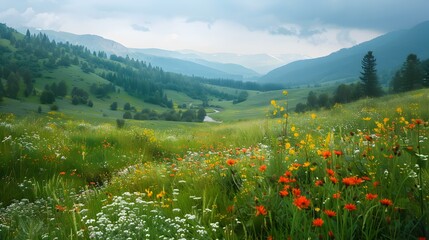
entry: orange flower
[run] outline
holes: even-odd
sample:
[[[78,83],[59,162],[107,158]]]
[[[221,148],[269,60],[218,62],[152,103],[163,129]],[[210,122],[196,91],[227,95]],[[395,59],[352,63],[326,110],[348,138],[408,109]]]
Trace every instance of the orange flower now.
[[[421,119],[412,119],[412,120],[416,125],[420,125],[424,123],[425,122]]]
[[[338,193],[334,193],[333,196],[334,199],[339,199],[341,195],[341,194],[339,191]]]
[[[323,186],[324,185],[324,181],[322,180],[316,180],[315,182],[315,186]]]
[[[228,164],[226,165],[232,166],[236,164],[237,160],[233,159],[227,159],[226,163]]]
[[[336,212],[332,210],[327,209],[323,211],[325,212],[324,213],[329,217],[335,217],[336,216]]]
[[[331,230],[328,232],[328,236],[331,238],[334,238],[335,237],[333,232]]]
[[[326,169],[327,174],[330,176],[334,176],[335,174],[334,170],[327,168],[329,169]]]
[[[355,204],[349,203],[345,205],[344,208],[345,209],[349,211],[355,211],[357,208]]]
[[[259,167],[259,171],[263,172],[266,171],[267,167],[266,165],[262,165]]]
[[[296,188],[293,188],[292,191],[293,196],[297,197],[301,195],[301,193],[300,189]]]
[[[322,226],[324,222],[323,219],[319,218],[317,218],[313,220],[312,225],[315,227],[320,227]]]
[[[58,174],[60,175],[65,175],[66,173],[67,172],[63,171]]]
[[[234,205],[230,205],[228,206],[227,207],[227,211],[228,213],[232,213],[234,210]]]
[[[297,181],[295,179],[291,179],[287,177],[281,176],[280,175],[278,182],[281,183],[289,183]]]
[[[375,194],[370,193],[366,194],[366,199],[368,200],[372,200],[378,197],[378,195],[376,194]]]
[[[280,192],[279,190],[279,195],[282,197],[288,196],[289,194],[290,193],[286,190],[281,190]]]
[[[347,186],[351,186],[358,185],[364,181],[362,178],[359,178],[355,176],[351,177],[345,178],[343,178],[342,182]]]
[[[65,206],[57,205],[56,204],[55,209],[60,212],[64,212],[66,209],[66,207]]]
[[[380,202],[382,205],[389,206],[393,205],[393,202],[389,199],[381,199]]]
[[[332,181],[331,182],[335,184],[338,183],[338,179],[336,177],[332,176],[328,178]]]
[[[373,141],[373,138],[371,136],[367,135],[365,135],[365,139],[370,142],[371,141]]]
[[[311,203],[309,199],[308,199],[304,196],[300,196],[296,198],[295,197],[293,204],[299,208],[300,209],[306,209],[310,206],[310,202]]]
[[[331,152],[329,150],[325,150],[327,151],[322,152],[322,155],[324,159],[326,159],[330,157],[331,157]]]
[[[341,150],[340,150],[334,150],[334,154],[338,157],[344,154],[343,153]]]
[[[265,207],[263,205],[260,205],[255,207],[256,209],[256,216],[263,215],[263,216],[267,215],[267,211]]]

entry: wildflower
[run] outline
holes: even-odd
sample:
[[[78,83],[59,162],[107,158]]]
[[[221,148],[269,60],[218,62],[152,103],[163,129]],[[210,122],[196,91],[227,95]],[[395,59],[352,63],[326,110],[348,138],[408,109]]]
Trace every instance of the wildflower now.
[[[382,199],[381,198],[380,203],[385,206],[389,206],[393,205],[393,202],[389,199]]]
[[[380,185],[380,182],[376,181],[373,183],[374,188],[375,187],[376,187]]]
[[[312,225],[315,227],[320,227],[322,226],[324,222],[323,219],[319,218],[317,218],[313,220]]]
[[[266,171],[267,167],[266,165],[262,165],[259,167],[259,171],[264,172]]]
[[[376,194],[375,194],[370,193],[366,194],[366,199],[368,200],[372,200],[378,197],[378,195]]]
[[[55,209],[59,212],[63,212],[67,209],[66,208],[65,206],[57,205],[56,204]]]
[[[287,90],[283,90],[282,94],[285,95],[289,94],[288,93],[288,91]]]
[[[236,164],[237,160],[233,159],[229,159],[226,161],[227,165],[232,166]]]
[[[328,236],[331,238],[335,238],[334,234],[331,230],[328,232]]]
[[[145,189],[145,191],[148,197],[150,198],[153,194],[152,190],[151,192],[150,189]]]
[[[322,153],[323,158],[326,159],[330,157],[331,157],[331,152],[328,150],[324,151]]]
[[[332,176],[330,177],[329,178],[333,184],[334,184],[338,183],[338,179],[336,177]]]
[[[344,208],[345,209],[349,211],[355,211],[357,208],[355,204],[349,203],[345,205]]]
[[[338,157],[344,154],[343,153],[341,150],[340,150],[334,150],[334,154]]]
[[[315,182],[315,186],[323,186],[324,182],[323,180],[316,180]]]
[[[324,213],[329,217],[335,217],[336,216],[336,212],[332,210],[327,209],[323,211],[325,212]]]
[[[301,195],[301,192],[299,188],[293,188],[292,191],[293,196],[297,197]]]
[[[166,192],[164,191],[162,191],[156,195],[157,198],[161,198],[165,196],[166,194]]]
[[[227,211],[228,213],[232,213],[234,210],[234,205],[230,205],[228,206],[227,207]]]
[[[58,174],[60,175],[65,175],[66,173],[67,172],[63,171]]]
[[[308,199],[304,196],[300,196],[296,198],[295,197],[293,204],[299,208],[300,209],[306,209],[310,206],[310,202],[311,203],[309,199]]]
[[[364,180],[355,176],[352,177],[344,178],[343,178],[342,182],[347,186],[351,186],[358,185],[364,181]]]
[[[327,174],[330,176],[334,176],[335,173],[334,170],[330,169],[326,169]]]
[[[338,193],[334,193],[333,196],[334,199],[339,199],[341,195],[341,194],[339,191]]]
[[[362,120],[366,121],[370,121],[371,119],[371,117],[364,117],[366,118],[362,118]]]
[[[256,209],[256,216],[263,215],[263,216],[267,215],[267,211],[265,207],[263,205],[260,205],[255,207]]]
[[[312,119],[316,119],[317,115],[314,113],[312,113],[311,116]]]
[[[279,190],[279,194],[281,197],[285,197],[289,195],[289,192],[286,190],[281,190],[280,192]]]
[[[417,125],[421,125],[425,122],[421,119],[412,119],[413,123]]]
[[[365,135],[365,139],[370,142],[374,140],[373,139],[371,136],[367,135]]]

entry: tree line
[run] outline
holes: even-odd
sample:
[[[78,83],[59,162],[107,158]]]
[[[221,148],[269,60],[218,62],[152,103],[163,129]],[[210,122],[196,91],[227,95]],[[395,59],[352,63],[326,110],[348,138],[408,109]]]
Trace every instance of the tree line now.
[[[401,68],[397,70],[389,85],[387,92],[383,91],[378,78],[376,67],[376,60],[372,51],[368,51],[361,61],[360,81],[349,84],[340,84],[336,89],[331,97],[326,93],[318,94],[312,91],[311,90],[308,94],[306,103],[298,103],[295,108],[295,112],[302,112],[324,108],[328,109],[336,103],[347,103],[355,101],[365,97],[379,97],[385,94],[392,93],[398,93],[429,87],[429,59],[424,61],[420,61],[416,54],[409,54],[406,59]]]

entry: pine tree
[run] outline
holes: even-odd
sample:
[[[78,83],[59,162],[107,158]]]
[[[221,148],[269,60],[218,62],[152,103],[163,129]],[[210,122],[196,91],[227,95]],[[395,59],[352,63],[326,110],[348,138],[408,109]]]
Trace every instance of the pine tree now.
[[[376,60],[374,56],[373,55],[372,51],[368,51],[368,53],[366,54],[362,60],[362,70],[360,79],[362,82],[362,88],[363,94],[364,96],[373,97],[377,97],[382,95],[382,90],[380,85],[378,79],[376,68]]]
[[[11,98],[17,98],[19,90],[19,75],[18,77],[14,72],[10,73],[7,79],[6,90],[6,96],[7,96]]]
[[[424,83],[425,75],[424,70],[419,60],[415,54],[409,54],[406,60],[401,69],[397,71],[391,82],[392,90],[395,92],[402,92],[409,91],[420,88],[424,86],[425,82]]]

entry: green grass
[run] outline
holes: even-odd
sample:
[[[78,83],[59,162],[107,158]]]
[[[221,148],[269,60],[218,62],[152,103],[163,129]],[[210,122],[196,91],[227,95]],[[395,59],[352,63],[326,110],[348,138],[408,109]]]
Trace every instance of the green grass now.
[[[226,118],[224,123],[191,123],[127,120],[124,128],[118,129],[113,118],[101,117],[82,108],[66,109],[61,113],[28,114],[24,117],[7,114],[0,114],[0,184],[2,193],[0,197],[0,239],[37,239],[41,238],[82,239],[115,237],[120,238],[154,238],[241,239],[329,238],[332,234],[338,239],[416,239],[428,235],[427,222],[429,172],[427,168],[428,143],[429,91],[425,89],[404,94],[387,96],[377,99],[364,99],[351,104],[334,106],[332,110],[288,115],[286,131],[281,132],[285,119],[264,118],[271,97],[275,94],[278,103],[285,99],[281,92],[261,93],[252,92],[245,103],[228,106],[218,115]],[[308,89],[289,90],[287,100],[292,101],[307,95]],[[337,216],[328,217],[324,210],[333,210]],[[355,211],[345,209],[347,203],[357,207]],[[254,119],[234,118],[234,113]],[[369,200],[366,194],[378,194],[375,199]],[[324,221],[321,225],[314,226],[315,219]],[[258,107],[258,103],[266,102],[264,106]],[[338,192],[342,197],[333,198]],[[13,100],[6,99],[7,106]],[[255,107],[246,113],[246,108]]]

